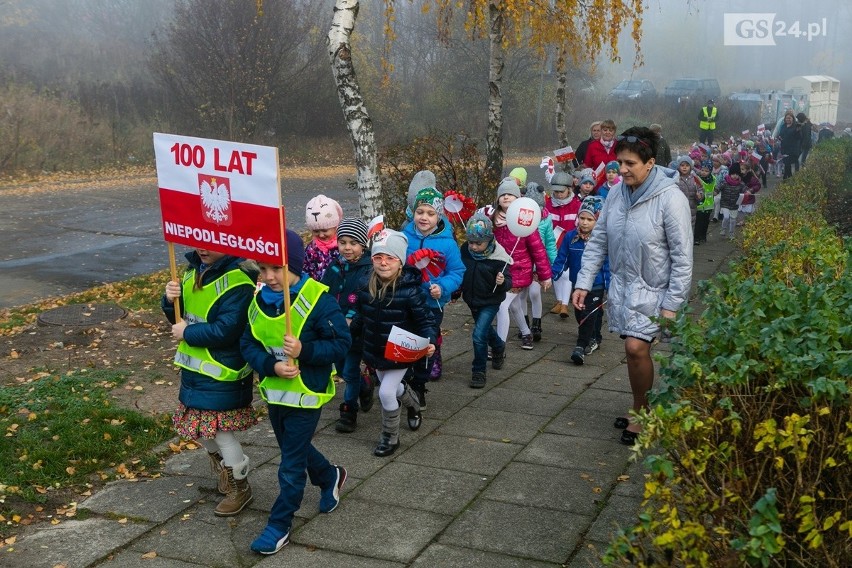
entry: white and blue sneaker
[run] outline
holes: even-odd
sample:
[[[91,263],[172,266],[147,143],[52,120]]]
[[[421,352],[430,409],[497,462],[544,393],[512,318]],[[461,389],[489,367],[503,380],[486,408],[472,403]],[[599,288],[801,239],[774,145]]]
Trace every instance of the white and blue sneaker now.
[[[254,540],[250,546],[251,550],[258,553],[266,555],[274,554],[289,543],[289,530],[285,532],[267,525],[262,533]]]

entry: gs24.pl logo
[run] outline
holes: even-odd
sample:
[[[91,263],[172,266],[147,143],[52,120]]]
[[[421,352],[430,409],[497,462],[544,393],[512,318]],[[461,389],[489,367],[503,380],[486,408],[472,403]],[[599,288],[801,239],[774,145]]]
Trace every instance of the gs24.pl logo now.
[[[789,38],[805,40],[810,42],[817,38],[827,37],[827,17],[817,21],[808,22],[776,20],[777,13],[724,13],[724,46],[775,46],[777,38]]]

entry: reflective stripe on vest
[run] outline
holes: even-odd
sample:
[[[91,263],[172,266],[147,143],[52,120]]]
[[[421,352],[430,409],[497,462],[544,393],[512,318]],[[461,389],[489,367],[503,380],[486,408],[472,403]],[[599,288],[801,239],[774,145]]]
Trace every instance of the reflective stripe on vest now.
[[[264,377],[259,386],[261,396],[267,403],[302,408],[320,408],[335,396],[335,387],[331,372],[326,390],[322,393],[311,391],[304,383],[300,375],[291,379],[274,376]],[[253,336],[264,345],[265,349],[279,360],[286,359],[283,351],[284,315],[273,317],[266,315],[258,306],[255,297],[249,308],[248,320]],[[306,321],[322,294],[328,291],[328,287],[310,278],[305,282],[291,306],[290,314],[291,332],[295,337],[299,337]]]
[[[713,107],[712,113],[708,113],[708,107],[704,106],[706,107],[702,107],[703,119],[699,125],[700,129],[707,130],[715,130],[716,126],[715,124],[715,120],[717,113],[717,107]]]
[[[190,269],[185,273],[182,284],[182,297],[184,305],[184,319],[188,324],[205,323],[210,310],[217,300],[226,292],[239,286],[248,285],[254,287],[252,280],[242,271],[238,269],[231,270],[214,281],[205,285],[199,290],[193,290],[196,274],[196,269]],[[173,362],[178,366],[221,381],[239,381],[252,373],[251,368],[246,364],[239,370],[232,369],[216,361],[206,347],[191,346],[183,339],[179,345]]]

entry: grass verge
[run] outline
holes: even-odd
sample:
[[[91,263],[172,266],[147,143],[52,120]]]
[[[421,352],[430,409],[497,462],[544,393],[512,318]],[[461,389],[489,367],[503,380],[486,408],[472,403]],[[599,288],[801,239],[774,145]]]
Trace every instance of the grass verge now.
[[[173,433],[165,417],[154,418],[113,406],[107,393],[125,381],[124,375],[113,371],[80,371],[62,375],[40,372],[21,384],[0,388],[0,428],[5,439],[0,446],[0,516],[15,521],[14,507],[6,502],[10,496],[32,503],[47,502],[49,493],[87,485],[93,481],[143,476],[159,464],[159,457],[151,452],[154,447],[171,438]]]

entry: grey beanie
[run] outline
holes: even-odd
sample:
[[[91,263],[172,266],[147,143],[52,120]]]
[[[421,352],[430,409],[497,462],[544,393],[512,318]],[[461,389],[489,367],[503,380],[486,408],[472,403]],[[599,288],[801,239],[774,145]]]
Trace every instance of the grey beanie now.
[[[694,161],[690,157],[686,155],[682,155],[677,158],[677,166],[679,167],[681,163],[686,163],[690,165],[690,167],[694,167]]]
[[[517,198],[521,198],[520,189],[516,181],[511,177],[505,177],[501,182],[497,189],[497,197],[498,199],[503,195],[509,194],[514,196]]]
[[[407,206],[413,211],[416,207],[415,203],[417,195],[422,189],[429,188],[437,188],[436,179],[435,175],[431,171],[425,170],[421,170],[415,174],[410,183],[407,195]]]
[[[528,197],[537,203],[539,207],[543,208],[545,204],[545,199],[544,188],[540,184],[533,182],[529,182],[526,187],[526,192],[525,196]]]
[[[400,232],[389,229],[384,229],[376,235],[372,248],[371,256],[375,256],[379,254],[384,254],[398,258],[404,265],[406,261],[408,242],[406,235]]]

